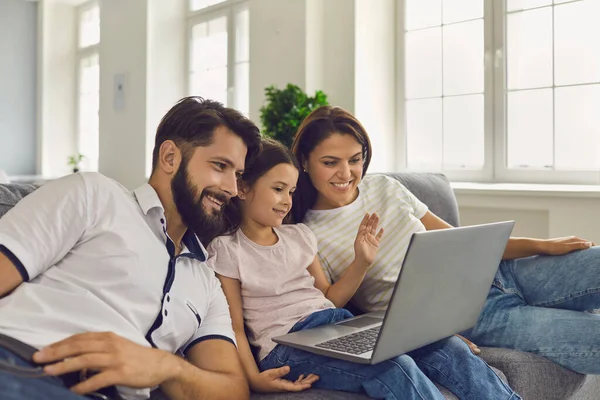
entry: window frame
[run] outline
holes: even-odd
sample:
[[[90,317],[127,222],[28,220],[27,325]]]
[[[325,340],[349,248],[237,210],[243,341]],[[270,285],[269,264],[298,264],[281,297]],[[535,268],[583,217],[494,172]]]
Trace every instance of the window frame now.
[[[191,92],[192,51],[193,29],[196,25],[221,17],[226,17],[227,40],[228,44],[227,53],[227,104],[224,105],[231,108],[235,101],[236,79],[235,74],[236,58],[236,27],[235,18],[237,13],[244,10],[249,10],[249,0],[226,0],[220,3],[197,10],[192,11],[192,0],[188,0],[188,11],[186,31],[187,35],[186,52],[186,80],[185,84],[187,95],[198,95]]]
[[[98,43],[82,47],[81,48],[79,43],[82,17],[83,13],[96,7],[100,8],[99,0],[90,0],[76,7],[76,25],[75,30],[76,34],[75,43],[75,68],[76,72],[75,77],[76,81],[75,88],[75,130],[74,147],[77,154],[74,155],[81,154],[81,133],[79,129],[80,125],[81,109],[80,97],[81,89],[81,79],[82,75],[81,62],[85,59],[94,56],[98,57],[98,63],[100,66],[100,37]],[[95,165],[92,169],[98,171],[98,165]]]
[[[496,183],[533,183],[556,184],[600,184],[600,171],[572,171],[549,169],[519,168],[508,168],[507,163],[508,140],[507,123],[507,73],[506,46],[507,42],[506,15],[506,0],[484,0],[484,13],[483,17],[484,29],[484,166],[479,170],[441,168],[434,171],[443,173],[452,181]],[[397,80],[396,84],[397,120],[397,153],[395,169],[408,172],[431,172],[432,168],[416,168],[407,166],[407,146],[405,84],[405,11],[406,0],[398,0],[396,12],[397,20],[396,28],[397,52],[396,62]],[[576,2],[581,0],[572,0],[561,4]],[[553,109],[553,124],[555,116]]]

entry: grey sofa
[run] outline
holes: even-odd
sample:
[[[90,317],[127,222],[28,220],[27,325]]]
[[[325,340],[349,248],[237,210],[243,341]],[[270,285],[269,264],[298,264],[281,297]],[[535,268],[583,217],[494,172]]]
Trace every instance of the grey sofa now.
[[[482,348],[482,357],[526,400],[591,400],[600,399],[600,377],[579,374],[568,370],[540,356],[513,350],[493,348]],[[454,226],[459,226],[458,208],[455,197],[446,178],[439,174],[390,174],[399,180],[420,199],[427,204],[430,210]],[[305,400],[368,399],[364,396],[345,393],[312,389],[304,392],[277,394],[252,394],[252,400]],[[35,189],[33,185],[11,184],[0,184],[0,217],[20,199]],[[452,394],[441,388],[447,399],[457,399]],[[158,399],[160,396],[157,392],[153,397]]]

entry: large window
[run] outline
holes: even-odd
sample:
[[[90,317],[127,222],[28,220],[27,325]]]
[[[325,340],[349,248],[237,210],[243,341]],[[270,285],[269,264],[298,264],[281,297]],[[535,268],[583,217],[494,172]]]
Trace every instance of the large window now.
[[[98,171],[99,145],[99,54],[100,32],[100,12],[98,3],[91,2],[83,5],[78,9],[78,36],[77,67],[78,74],[77,93],[77,136],[76,140],[78,152],[84,156],[81,165],[83,170]]]
[[[189,27],[189,93],[219,101],[228,106],[235,108],[248,115],[249,107],[249,13],[247,3],[241,1],[227,0],[190,0]]]
[[[600,0],[404,0],[400,5],[400,27],[399,66],[402,80],[400,98],[403,102],[400,113],[402,143],[400,158],[407,170],[441,170],[453,179],[518,182],[594,183],[600,182],[600,23]]]

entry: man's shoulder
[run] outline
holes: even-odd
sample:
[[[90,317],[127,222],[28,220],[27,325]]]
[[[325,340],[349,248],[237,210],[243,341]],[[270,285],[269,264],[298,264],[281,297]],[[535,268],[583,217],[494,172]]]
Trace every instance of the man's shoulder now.
[[[96,188],[106,190],[111,190],[111,191],[127,193],[129,192],[126,188],[116,181],[100,173],[96,172],[81,172],[79,174],[87,187],[92,189]]]
[[[194,266],[196,271],[195,275],[201,285],[204,285],[206,290],[210,290],[220,285],[218,280],[213,269],[205,261],[193,260]]]
[[[95,203],[97,202],[104,203],[104,201],[110,201],[115,200],[119,202],[126,199],[133,199],[131,192],[118,182],[117,181],[97,172],[84,172],[79,174],[84,183],[88,199]]]

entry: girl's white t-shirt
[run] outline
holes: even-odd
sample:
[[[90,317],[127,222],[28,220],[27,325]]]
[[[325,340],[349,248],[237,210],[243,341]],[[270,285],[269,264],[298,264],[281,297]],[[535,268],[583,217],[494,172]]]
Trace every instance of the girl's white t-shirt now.
[[[320,290],[314,287],[314,278],[306,269],[313,261],[317,253],[317,245],[315,236],[305,224],[283,225],[274,229],[279,241],[271,246],[261,246],[248,239],[241,230],[229,236],[222,236],[214,239],[208,247],[209,257],[207,264],[218,274],[240,281],[243,312],[250,344],[259,348],[260,361],[277,345],[270,338],[285,334],[299,321],[316,311],[335,307],[333,303],[326,298]]]

